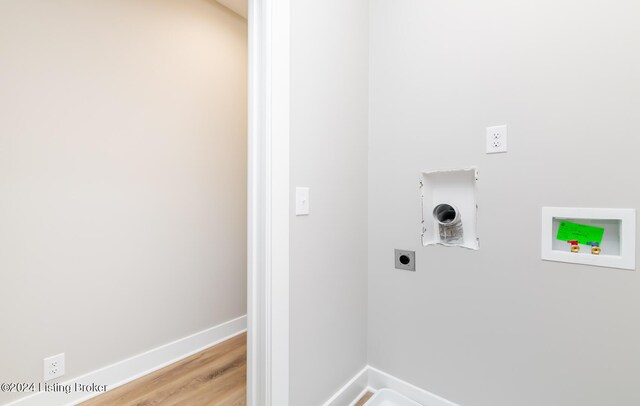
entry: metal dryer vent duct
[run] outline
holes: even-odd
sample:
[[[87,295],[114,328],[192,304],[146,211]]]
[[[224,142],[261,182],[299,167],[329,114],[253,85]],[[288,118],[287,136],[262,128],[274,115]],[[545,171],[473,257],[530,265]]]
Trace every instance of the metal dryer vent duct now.
[[[433,211],[433,216],[439,226],[439,232],[441,241],[451,244],[463,241],[463,228],[460,214],[456,207],[450,204],[438,204]]]

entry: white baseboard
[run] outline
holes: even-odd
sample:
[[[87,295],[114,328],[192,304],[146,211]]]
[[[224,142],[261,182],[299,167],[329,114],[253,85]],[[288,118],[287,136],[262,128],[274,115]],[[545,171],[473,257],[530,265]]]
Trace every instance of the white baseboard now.
[[[370,366],[367,366],[357,374],[322,406],[354,406],[357,402],[367,391],[374,392],[386,388],[391,389],[419,403],[424,406],[459,406],[459,405],[384,372]]]
[[[455,403],[441,397],[386,373],[370,366],[368,368],[368,378],[369,386],[377,390],[388,388],[393,390],[407,397],[424,406],[460,406]]]
[[[107,389],[111,390],[199,352],[242,333],[246,331],[247,325],[246,315],[164,345],[143,353],[62,383],[59,384],[63,387],[70,384],[73,388],[77,384],[88,384],[107,385]],[[68,394],[57,392],[39,392],[12,402],[6,406],[65,406],[78,404],[103,393],[89,393],[72,391]]]
[[[359,399],[366,391],[368,387],[368,365],[358,373],[327,401],[323,406],[346,406],[352,404],[355,399]]]

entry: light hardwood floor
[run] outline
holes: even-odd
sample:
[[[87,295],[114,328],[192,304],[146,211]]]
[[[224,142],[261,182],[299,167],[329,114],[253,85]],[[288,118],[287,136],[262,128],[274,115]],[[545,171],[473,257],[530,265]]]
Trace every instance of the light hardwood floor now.
[[[244,406],[246,402],[246,334],[242,334],[183,360],[106,393],[81,404],[81,406],[145,406],[154,405],[171,406],[176,405],[199,406]]]
[[[368,392],[357,402],[355,406],[364,406],[369,399],[373,396],[373,394],[372,392]]]

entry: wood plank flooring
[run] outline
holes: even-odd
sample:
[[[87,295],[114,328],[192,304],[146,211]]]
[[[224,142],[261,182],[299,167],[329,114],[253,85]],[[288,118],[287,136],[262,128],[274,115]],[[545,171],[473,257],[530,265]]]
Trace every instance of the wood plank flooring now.
[[[81,404],[81,406],[146,406],[153,405],[172,406],[177,405],[200,406],[244,406],[246,402],[246,334],[242,334],[208,349],[106,393]]]
[[[368,392],[357,402],[355,406],[364,406],[369,399],[373,396],[373,394],[372,392]]]

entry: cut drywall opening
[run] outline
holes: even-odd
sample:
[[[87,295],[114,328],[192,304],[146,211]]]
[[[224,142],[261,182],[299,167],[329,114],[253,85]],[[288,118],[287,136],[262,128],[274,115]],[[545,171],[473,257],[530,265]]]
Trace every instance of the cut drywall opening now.
[[[424,246],[438,244],[446,246],[457,246],[477,250],[479,246],[477,231],[477,190],[476,186],[477,178],[477,168],[465,168],[456,170],[422,172],[420,181],[421,191],[422,217],[422,241]]]

